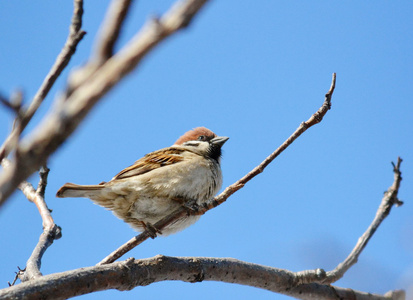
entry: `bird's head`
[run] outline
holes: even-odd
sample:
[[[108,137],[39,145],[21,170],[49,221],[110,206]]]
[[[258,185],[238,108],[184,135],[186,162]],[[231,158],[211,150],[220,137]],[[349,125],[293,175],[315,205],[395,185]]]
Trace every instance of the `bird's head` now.
[[[208,157],[216,160],[219,162],[221,155],[221,148],[224,144],[229,138],[224,136],[218,136],[210,130],[204,127],[198,127],[194,129],[187,132],[183,135],[173,144],[185,147],[192,148],[196,151]]]

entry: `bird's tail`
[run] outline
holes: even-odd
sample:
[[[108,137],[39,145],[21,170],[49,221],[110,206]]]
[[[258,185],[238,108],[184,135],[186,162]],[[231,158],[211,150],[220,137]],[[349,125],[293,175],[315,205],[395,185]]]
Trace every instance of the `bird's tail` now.
[[[71,183],[66,183],[59,189],[56,195],[56,197],[62,198],[71,197],[81,197],[90,198],[99,194],[104,187],[104,185],[79,185]]]

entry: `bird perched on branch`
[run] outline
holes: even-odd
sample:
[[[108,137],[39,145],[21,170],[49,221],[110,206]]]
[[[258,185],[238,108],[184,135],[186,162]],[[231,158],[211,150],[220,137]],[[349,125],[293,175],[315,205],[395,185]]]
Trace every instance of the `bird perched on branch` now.
[[[110,210],[119,218],[123,220],[139,232],[148,229],[154,235],[158,233],[166,235],[180,231],[196,222],[201,216],[191,215],[180,218],[160,231],[152,226],[157,222],[168,215],[181,206],[201,205],[215,196],[222,184],[222,174],[220,164],[221,148],[229,137],[218,136],[208,129],[203,127],[199,127],[185,133],[170,147],[149,153],[129,167],[123,170],[109,181],[96,185],[78,185],[68,182],[59,189],[56,196],[61,198],[72,197],[81,197],[90,198],[93,202]]]

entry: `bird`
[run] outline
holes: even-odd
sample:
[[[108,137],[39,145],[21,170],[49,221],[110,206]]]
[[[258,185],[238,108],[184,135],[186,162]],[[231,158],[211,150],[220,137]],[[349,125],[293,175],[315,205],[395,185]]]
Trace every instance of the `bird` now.
[[[113,212],[115,216],[127,223],[136,231],[141,232],[147,229],[153,239],[158,235],[166,236],[181,231],[199,220],[200,216],[188,214],[178,219],[160,230],[154,227],[154,224],[170,214],[180,207],[198,207],[214,197],[221,187],[223,179],[220,165],[222,152],[221,148],[229,138],[225,136],[218,136],[210,130],[204,127],[197,127],[185,133],[171,146],[147,154],[130,166],[121,171],[109,181],[94,185],[79,185],[71,183],[64,184],[57,192],[56,196],[60,198],[75,197],[89,198],[95,203]]]

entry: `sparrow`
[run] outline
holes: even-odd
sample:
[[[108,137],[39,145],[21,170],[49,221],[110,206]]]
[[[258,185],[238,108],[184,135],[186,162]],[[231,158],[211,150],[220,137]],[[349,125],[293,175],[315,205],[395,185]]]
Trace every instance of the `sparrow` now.
[[[199,127],[185,133],[170,147],[164,148],[147,154],[132,165],[121,171],[108,182],[103,182],[97,185],[79,185],[71,183],[64,184],[58,191],[56,196],[61,198],[72,197],[80,197],[89,198],[95,203],[113,212],[116,216],[124,221],[137,231],[148,229],[152,235],[160,234],[164,236],[180,231],[196,222],[201,217],[196,215],[190,215],[182,217],[160,231],[152,226],[154,224],[174,211],[181,206],[201,205],[214,197],[221,187],[222,183],[222,173],[220,165],[221,155],[221,148],[229,138],[224,136],[218,136],[210,130],[204,127]]]

